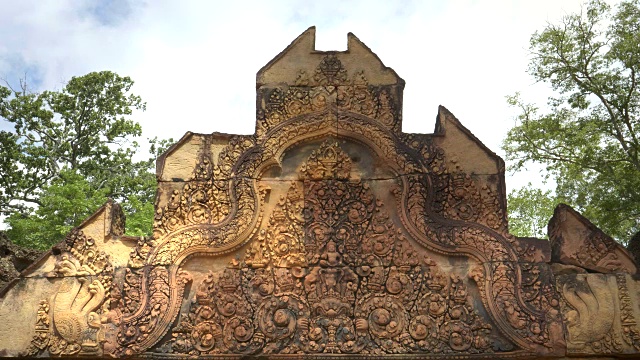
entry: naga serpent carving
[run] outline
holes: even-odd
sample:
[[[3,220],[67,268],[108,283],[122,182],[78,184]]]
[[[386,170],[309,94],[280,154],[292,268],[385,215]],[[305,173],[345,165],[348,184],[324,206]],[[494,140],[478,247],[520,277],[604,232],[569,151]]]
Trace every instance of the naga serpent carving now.
[[[571,351],[578,351],[583,349],[591,343],[603,342],[604,338],[611,335],[611,333],[615,319],[615,315],[614,295],[611,291],[604,276],[583,276],[577,276],[577,281],[571,283],[567,282],[562,285],[562,294],[570,308],[564,315],[567,320],[568,342],[571,347]]]

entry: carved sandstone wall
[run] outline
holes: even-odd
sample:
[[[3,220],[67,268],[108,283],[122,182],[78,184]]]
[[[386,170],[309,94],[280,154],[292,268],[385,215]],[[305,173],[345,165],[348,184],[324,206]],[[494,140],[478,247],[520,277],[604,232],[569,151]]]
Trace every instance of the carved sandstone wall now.
[[[124,236],[124,218],[117,204],[108,203],[6,289],[0,304],[0,353],[7,356],[149,357],[153,358],[266,356],[275,358],[343,355],[368,357],[461,358],[611,356],[637,353],[640,346],[638,285],[633,276],[637,267],[627,252],[571,208],[560,206],[550,225],[550,241],[517,238],[508,233],[503,163],[442,106],[439,110],[434,134],[408,134],[401,132],[403,81],[351,33],[346,52],[319,52],[314,49],[315,29],[311,27],[257,74],[257,119],[255,135],[188,134],[158,159],[157,174],[159,181],[153,237],[138,239]]]

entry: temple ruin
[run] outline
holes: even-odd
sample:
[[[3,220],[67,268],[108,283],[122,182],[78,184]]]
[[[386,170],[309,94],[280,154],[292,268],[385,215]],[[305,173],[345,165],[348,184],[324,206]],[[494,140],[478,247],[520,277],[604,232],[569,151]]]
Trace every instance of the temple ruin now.
[[[110,201],[0,291],[0,356],[11,357],[150,358],[154,359],[205,358],[382,358],[451,359],[624,357],[640,353],[640,283],[636,279],[637,267],[629,252],[571,208],[559,205],[549,225],[549,240],[513,237],[507,227],[504,161],[484,145],[444,107],[439,108],[433,134],[402,133],[402,97],[404,81],[353,34],[348,34],[348,51],[315,51],[315,28],[309,28],[257,73],[256,126],[255,135],[199,134],[188,132],[157,160],[158,189],[153,235],[147,238],[124,236],[125,217],[119,205]]]

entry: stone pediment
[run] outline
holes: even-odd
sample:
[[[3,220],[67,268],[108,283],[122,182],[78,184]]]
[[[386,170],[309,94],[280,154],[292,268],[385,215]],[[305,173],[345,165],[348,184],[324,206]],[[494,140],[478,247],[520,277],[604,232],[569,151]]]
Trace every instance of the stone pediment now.
[[[518,238],[508,233],[503,160],[488,149],[444,107],[439,107],[434,134],[402,133],[402,79],[351,33],[346,52],[323,52],[314,50],[315,28],[308,29],[257,74],[257,127],[254,135],[202,134],[188,133],[157,160],[158,191],[153,237],[136,239],[122,235],[120,213],[103,210],[69,235],[68,239],[22,275],[7,291],[0,307],[0,339],[1,348],[9,356],[149,357],[153,358],[270,356],[275,358],[290,357],[337,356],[442,358],[557,357],[574,355],[634,353],[639,343],[635,317],[638,311],[635,280],[623,273],[595,274],[563,268],[558,283],[554,277],[549,243],[545,240]],[[20,312],[23,335],[11,335],[16,317],[9,309],[28,297]]]

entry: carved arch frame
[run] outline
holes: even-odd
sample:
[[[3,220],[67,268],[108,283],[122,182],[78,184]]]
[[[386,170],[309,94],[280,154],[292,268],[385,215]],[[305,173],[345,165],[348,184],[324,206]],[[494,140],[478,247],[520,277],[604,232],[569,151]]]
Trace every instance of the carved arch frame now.
[[[154,346],[167,332],[179,313],[187,277],[182,275],[179,268],[193,256],[219,256],[239,249],[251,241],[262,218],[264,209],[264,198],[256,183],[262,173],[272,166],[280,166],[287,151],[298,144],[330,136],[363,144],[386,163],[400,180],[401,188],[396,197],[397,213],[405,229],[414,240],[429,250],[448,256],[468,256],[482,263],[482,274],[476,278],[484,305],[501,332],[526,352],[550,351],[553,347],[553,337],[549,333],[556,325],[553,316],[545,309],[533,307],[525,301],[521,292],[523,277],[512,237],[483,225],[447,218],[433,210],[431,203],[423,203],[424,224],[418,224],[409,216],[408,201],[418,188],[426,199],[434,199],[434,177],[448,175],[444,168],[441,174],[433,174],[431,160],[421,154],[424,147],[434,147],[431,151],[443,153],[432,144],[412,140],[404,134],[397,135],[376,120],[360,114],[339,110],[332,104],[322,110],[293,117],[275,126],[258,138],[246,137],[253,145],[243,149],[227,175],[228,187],[231,209],[226,217],[218,223],[198,226],[199,230],[215,234],[228,232],[233,228],[237,235],[218,246],[205,245],[187,246],[183,251],[176,251],[175,247],[194,226],[181,228],[160,238],[145,262],[151,267],[168,265],[170,293],[166,310],[157,321],[149,336],[136,344],[136,350],[142,352]],[[124,319],[121,329],[140,319],[151,300],[147,294],[137,312]],[[512,296],[494,293],[498,267],[508,272],[507,276],[500,279]],[[241,212],[238,203],[253,203],[253,210]],[[507,313],[507,308],[521,315],[515,322]],[[237,187],[240,181],[251,185]],[[146,284],[147,270],[141,283]],[[453,234],[445,239],[444,233]],[[535,329],[544,336],[537,336]]]

